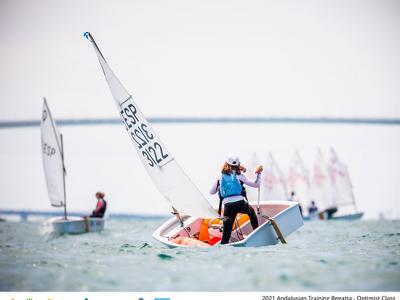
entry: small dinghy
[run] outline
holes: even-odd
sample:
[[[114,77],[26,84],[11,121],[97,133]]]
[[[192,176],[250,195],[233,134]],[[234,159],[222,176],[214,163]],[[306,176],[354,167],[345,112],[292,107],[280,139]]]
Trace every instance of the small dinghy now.
[[[221,222],[216,211],[178,164],[176,160],[161,141],[131,96],[110,68],[91,34],[87,31],[84,35],[92,44],[102,69],[127,131],[130,136],[141,161],[156,187],[171,206],[174,216],[155,231],[152,236],[165,245],[171,247],[179,247],[198,246],[209,247],[220,243],[221,235]],[[263,246],[276,244],[280,240],[285,243],[285,237],[303,225],[303,221],[297,203],[292,203],[288,201],[271,201],[259,203],[259,218],[260,226],[253,231],[246,214],[237,218],[230,245],[241,246]]]
[[[313,178],[311,190],[311,195],[313,199],[315,199],[318,205],[320,213],[316,216],[309,216],[305,217],[305,220],[315,219],[324,220],[358,220],[362,218],[363,212],[358,211],[353,191],[353,187],[348,170],[347,166],[344,162],[340,160],[333,148],[331,148],[330,154],[329,163],[326,163],[321,151],[318,151],[314,166]]]
[[[259,213],[257,214],[259,223],[259,227],[253,230],[248,215],[239,215],[235,223],[231,236],[230,241],[228,245],[240,247],[254,247],[274,245],[280,242],[286,243],[286,237],[295,231],[303,225],[303,221],[297,203],[290,201],[261,201],[259,205]],[[211,219],[186,216],[178,218],[172,218],[166,222],[153,233],[153,237],[165,245],[171,248],[179,246],[191,246],[191,240],[198,240],[204,244],[195,243],[194,246],[212,246],[219,245],[222,237],[222,232],[220,229],[222,225],[221,221],[217,219]],[[187,240],[188,244],[181,244],[182,239]],[[254,204],[253,207],[256,211],[258,205]]]
[[[45,227],[50,227],[50,231],[55,233],[62,234],[66,233],[75,234],[98,231],[103,230],[104,226],[104,219],[99,218],[79,217],[67,217],[66,196],[65,179],[66,171],[64,163],[63,138],[58,129],[49,109],[46,99],[44,98],[43,108],[41,122],[41,136],[42,154],[44,170],[50,202],[53,207],[64,207],[64,216],[56,217],[49,219],[45,222]]]

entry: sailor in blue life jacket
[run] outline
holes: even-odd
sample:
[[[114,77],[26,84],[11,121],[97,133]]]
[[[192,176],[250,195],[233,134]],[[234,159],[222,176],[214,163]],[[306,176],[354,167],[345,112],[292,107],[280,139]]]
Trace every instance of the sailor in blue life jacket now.
[[[315,217],[318,213],[318,208],[315,203],[315,201],[311,201],[311,205],[308,208],[308,212],[310,217]]]
[[[234,222],[238,213],[248,214],[253,230],[258,227],[258,220],[255,211],[249,204],[247,200],[246,191],[243,185],[246,185],[257,188],[260,186],[261,173],[263,170],[262,166],[258,167],[255,172],[257,176],[254,182],[249,180],[242,172],[246,172],[246,169],[240,165],[240,161],[238,157],[229,157],[224,164],[221,172],[222,174],[220,178],[215,182],[210,191],[210,194],[214,194],[218,193],[220,200],[218,213],[221,215],[221,209],[223,204],[224,210],[223,234],[222,237],[221,244],[225,244],[229,243]]]
[[[96,208],[92,213],[90,216],[90,217],[95,218],[103,218],[107,208],[107,203],[104,198],[105,196],[105,194],[101,192],[97,192],[95,196],[96,196],[97,201]]]

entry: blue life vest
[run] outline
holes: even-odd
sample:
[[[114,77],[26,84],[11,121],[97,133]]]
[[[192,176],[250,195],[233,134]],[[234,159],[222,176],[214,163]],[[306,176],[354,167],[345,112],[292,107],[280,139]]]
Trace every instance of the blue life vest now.
[[[234,196],[242,195],[243,191],[243,188],[239,179],[238,178],[236,173],[228,174],[223,173],[221,178],[220,185],[220,196],[223,198]]]

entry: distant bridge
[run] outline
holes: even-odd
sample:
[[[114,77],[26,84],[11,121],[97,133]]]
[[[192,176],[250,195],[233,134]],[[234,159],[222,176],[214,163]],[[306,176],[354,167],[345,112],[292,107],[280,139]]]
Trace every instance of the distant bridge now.
[[[0,218],[5,218],[8,216],[18,216],[20,221],[25,222],[29,220],[29,217],[40,217],[47,218],[59,216],[63,217],[63,212],[59,211],[50,211],[28,210],[18,210],[4,209],[0,209]],[[168,217],[167,215],[146,215],[140,214],[118,213],[110,213],[108,216],[113,219],[135,219],[139,220],[158,219],[162,219]],[[67,216],[82,216],[86,214],[83,212],[69,212]]]
[[[148,122],[156,124],[196,124],[219,123],[223,124],[230,123],[251,123],[255,124],[260,123],[279,123],[283,124],[290,123],[319,124],[341,124],[364,125],[400,125],[400,118],[352,118],[330,117],[149,117]],[[109,125],[122,124],[121,118],[99,118],[91,119],[81,118],[79,119],[61,119],[57,120],[57,124],[61,126],[101,125]],[[40,120],[22,120],[20,121],[0,121],[0,129],[5,128],[36,127],[40,125]]]

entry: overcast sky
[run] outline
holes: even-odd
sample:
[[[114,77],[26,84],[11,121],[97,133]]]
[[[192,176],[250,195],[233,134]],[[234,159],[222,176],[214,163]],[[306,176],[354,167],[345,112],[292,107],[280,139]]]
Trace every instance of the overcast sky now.
[[[92,47],[82,36],[84,31],[91,31],[111,66],[127,88],[136,98],[144,113],[149,116],[198,116],[202,115],[247,116],[361,116],[400,117],[400,1],[256,1],[189,1],[185,0],[161,1],[115,1],[99,0],[68,1],[40,0],[36,1],[0,0],[0,120],[31,119],[40,116],[43,95],[47,97],[56,117],[117,117],[116,111]]]

